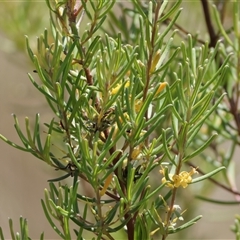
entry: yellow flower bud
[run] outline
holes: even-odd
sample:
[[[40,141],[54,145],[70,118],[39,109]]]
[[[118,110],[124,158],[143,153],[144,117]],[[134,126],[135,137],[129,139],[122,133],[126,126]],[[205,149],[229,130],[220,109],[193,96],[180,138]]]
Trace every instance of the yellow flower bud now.
[[[139,99],[135,101],[135,112],[138,113],[140,111],[143,104],[142,100]]]
[[[99,193],[101,197],[104,195],[107,190],[107,189],[111,182],[112,181],[113,173],[111,173],[106,179],[106,180],[102,189]]]
[[[145,65],[139,60],[137,60],[138,65],[141,67],[145,67]]]
[[[161,56],[160,51],[159,49],[154,56],[153,59],[151,66],[150,73],[153,73],[154,72],[157,65]]]
[[[157,91],[155,95],[155,97],[162,91],[163,91],[166,86],[168,83],[167,82],[164,82],[160,83],[160,84]]]
[[[122,86],[123,85],[118,83],[115,88],[112,88],[111,93],[110,91],[111,95],[113,95],[117,94],[119,90]],[[130,81],[129,80],[125,83],[124,87],[126,88],[130,86]]]
[[[119,90],[121,86],[121,84],[117,84],[115,88],[112,88],[111,93],[111,95],[115,95]]]
[[[138,158],[141,153],[142,147],[140,146],[138,146],[134,148],[131,154],[131,159],[135,160],[138,159]]]
[[[130,86],[130,81],[129,80],[125,83],[124,87],[126,88]]]

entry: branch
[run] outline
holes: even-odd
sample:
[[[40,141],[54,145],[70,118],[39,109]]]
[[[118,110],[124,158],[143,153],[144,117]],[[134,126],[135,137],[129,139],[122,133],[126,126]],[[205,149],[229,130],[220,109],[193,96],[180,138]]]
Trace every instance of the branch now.
[[[201,0],[201,2],[204,14],[206,24],[210,38],[210,41],[209,46],[211,47],[215,47],[218,39],[218,35],[215,32],[212,22],[209,9],[208,2],[207,0]]]

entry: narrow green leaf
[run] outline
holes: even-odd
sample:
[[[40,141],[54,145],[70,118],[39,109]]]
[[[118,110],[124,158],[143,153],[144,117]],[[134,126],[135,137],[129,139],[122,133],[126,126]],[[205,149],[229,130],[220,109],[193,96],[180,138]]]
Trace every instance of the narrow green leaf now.
[[[162,22],[166,20],[168,18],[176,11],[180,11],[183,9],[178,10],[179,8],[180,4],[181,6],[182,0],[178,0],[180,1],[176,1],[176,3],[172,6],[173,7],[164,14],[163,15],[163,16],[158,19],[158,22]],[[178,14],[177,12],[176,16]]]
[[[144,196],[142,196],[142,199],[144,199],[147,194],[149,189],[150,189],[150,185],[147,186],[147,182],[149,181],[149,175],[148,177],[140,179],[137,180],[142,182],[137,185],[141,186],[137,188],[136,187],[135,185],[134,188],[132,199],[132,203],[135,204],[135,203],[139,197],[140,197],[143,192],[144,192]]]
[[[44,240],[44,231],[40,236],[40,240]]]
[[[154,72],[152,73],[157,74],[161,72],[169,67],[171,63],[172,63],[174,59],[176,59],[178,54],[180,50],[180,48],[176,48],[172,55],[169,58],[168,54],[167,54],[170,49],[171,46],[170,45],[168,49],[165,49],[163,54],[166,53],[166,56],[161,57],[158,63]],[[164,63],[164,64],[161,63],[165,62]]]
[[[29,145],[34,149],[35,147],[36,149],[35,144],[31,135],[30,126],[29,125],[29,121],[28,117],[25,117],[25,125],[28,139],[29,143]]]
[[[196,217],[184,224],[179,227],[175,228],[170,228],[168,229],[168,233],[171,234],[181,231],[191,226],[196,223],[196,222],[202,218],[202,215],[200,215]]]
[[[51,136],[52,135],[48,134],[46,139],[45,142],[44,148],[43,151],[43,157],[45,162],[50,165],[52,164],[50,156],[51,139]]]
[[[184,162],[185,162],[193,158],[198,155],[205,149],[210,145],[213,140],[213,139],[219,134],[215,133],[205,142],[204,143],[200,148],[199,148],[190,154],[186,156],[186,157],[181,160]]]
[[[5,240],[2,229],[0,226],[0,238],[1,240]]]
[[[205,100],[201,107],[198,108],[200,108],[195,116],[192,117],[190,121],[190,125],[194,124],[202,117],[209,106],[209,104],[211,101],[215,93],[214,91],[210,91],[212,92],[208,93],[206,98],[203,99]]]
[[[200,177],[196,178],[193,179],[191,183],[191,184],[202,181],[210,177],[211,177],[221,171],[227,169],[223,166],[221,167],[220,167]]]
[[[174,158],[171,154],[169,150],[168,143],[168,142],[170,139],[170,137],[168,141],[167,142],[166,135],[167,130],[163,129],[162,128],[163,143],[163,145],[165,152],[167,155],[170,161],[175,165],[176,163],[174,162]]]
[[[194,106],[196,101],[197,101],[197,95],[198,97],[200,87],[202,82],[203,69],[204,68],[200,66],[199,68],[198,66],[198,75],[196,79],[195,80],[194,78],[195,82],[194,88],[189,101],[190,101],[190,106]]]
[[[27,35],[25,35],[26,42],[26,46],[28,53],[29,56],[32,61],[33,63],[34,61],[34,54],[31,49],[29,44],[29,40]]]
[[[220,18],[218,8],[217,10],[216,5],[213,4],[213,11],[214,17],[216,21],[218,27],[221,33],[225,39],[228,44],[233,47],[236,52],[238,50],[236,49],[235,48],[235,47],[232,41],[229,37],[224,28],[222,24],[222,22]]]
[[[20,139],[25,146],[27,150],[28,149],[30,148],[29,143],[27,139],[22,132],[20,128],[19,122],[15,114],[13,114],[14,119],[15,123],[15,124],[14,126],[18,134]]]
[[[12,240],[15,240],[15,236],[13,228],[13,222],[11,218],[9,218],[9,224],[10,232]]]
[[[104,224],[108,225],[109,223],[110,225],[116,215],[118,209],[120,204],[120,202],[117,202],[112,209],[108,212],[107,212],[104,222]]]
[[[216,199],[212,199],[208,198],[198,195],[194,196],[198,199],[211,203],[215,204],[226,205],[239,205],[239,201],[223,201]]]
[[[56,206],[56,208],[59,212],[59,213],[65,217],[69,217],[70,215],[68,211],[59,206]],[[52,201],[51,203],[53,203]]]
[[[223,98],[226,94],[227,93],[223,93],[218,99],[212,107],[207,111],[205,115],[201,117],[200,121],[196,124],[194,128],[190,129],[191,130],[187,133],[190,135],[194,132],[195,134],[196,132],[195,130],[201,126],[212,113],[216,108],[220,102],[221,102]]]
[[[133,164],[128,164],[127,169],[127,197],[128,201],[131,201],[132,197],[133,188],[134,182],[135,171],[136,169],[131,165]]]
[[[121,187],[119,183],[119,180],[115,174],[113,176],[116,186],[117,191],[121,199],[122,197],[126,203],[127,201],[125,194],[123,192]]]
[[[131,2],[133,3],[133,4],[136,9],[139,13],[143,19],[148,19],[148,18],[144,12],[142,6],[141,8],[141,3],[140,5],[138,0],[135,0]]]
[[[49,198],[49,193],[46,188],[45,190],[44,188],[44,192],[46,205],[45,205],[49,213],[56,219],[57,219],[57,215],[53,210],[49,203],[50,197]],[[54,198],[53,195],[52,198]]]
[[[18,145],[13,142],[12,142],[2,135],[0,133],[0,139],[1,139],[8,144],[13,147],[17,149],[25,152],[29,152],[30,150],[26,148],[24,148]]]
[[[167,183],[164,183],[162,184],[152,191],[144,198],[137,203],[133,205],[135,207],[140,206],[152,197],[162,189],[166,184]]]
[[[63,239],[66,239],[62,232],[59,230],[52,220],[49,214],[45,204],[43,200],[41,198],[41,203],[46,217],[53,230]]]
[[[67,173],[67,174],[53,179],[49,179],[48,182],[58,182],[62,181],[62,180],[67,178],[71,176],[73,174],[71,173]]]
[[[108,232],[111,233],[117,232],[122,229],[124,228],[131,218],[131,216],[129,216],[129,217],[121,221],[121,222],[122,223],[117,226],[113,228],[108,227],[110,228],[108,228]]]
[[[233,54],[229,54],[224,60],[223,64],[221,66],[208,82],[207,82],[202,86],[201,87],[201,91],[205,91],[205,90],[209,89],[212,83],[215,82],[215,85],[213,89],[214,91],[220,84],[222,79],[224,79],[224,77],[229,68],[227,64],[229,60],[232,55]],[[218,79],[218,81],[215,80]]]

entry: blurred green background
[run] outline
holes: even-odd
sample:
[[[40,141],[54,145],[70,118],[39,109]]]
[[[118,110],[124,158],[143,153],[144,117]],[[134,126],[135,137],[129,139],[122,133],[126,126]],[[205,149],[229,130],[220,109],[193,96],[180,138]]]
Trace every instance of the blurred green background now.
[[[24,35],[28,35],[33,49],[36,47],[36,37],[40,35],[45,28],[49,28],[49,19],[48,10],[44,1],[10,1],[6,2],[0,1],[0,107],[1,118],[0,119],[0,133],[19,144],[19,141],[13,125],[13,119],[11,115],[13,112],[18,116],[23,127],[24,127],[24,119],[27,115],[33,122],[36,113],[40,113],[42,123],[49,121],[53,116],[45,103],[43,98],[38,91],[37,92],[28,79],[27,73],[33,70],[25,50],[25,39]],[[20,215],[29,220],[30,237],[37,240],[44,229],[46,239],[58,239],[58,237],[48,224],[45,218],[41,207],[40,200],[43,196],[44,187],[48,187],[47,180],[55,177],[59,173],[37,160],[32,156],[14,149],[0,141],[1,162],[0,171],[0,224],[5,232],[6,238],[10,238],[8,227],[8,216],[13,219],[16,231],[18,228]],[[228,195],[225,191],[217,189],[210,182],[205,182],[202,186],[200,183],[189,187],[187,191],[182,192],[182,201],[175,203],[181,205],[182,210],[188,209],[184,217],[186,218],[202,214],[203,218],[193,227],[176,236],[169,237],[168,239],[234,239],[234,234],[230,232],[230,227],[233,223],[235,214],[239,212],[239,207],[219,206],[208,203],[204,203],[199,200],[194,199],[194,194],[207,194],[214,199],[229,200],[234,200],[232,195]],[[177,23],[193,35],[198,34],[202,40],[208,40],[204,19],[202,15],[202,9],[199,0],[194,0],[190,1],[183,1],[182,5],[183,9],[179,19]],[[231,3],[229,3],[225,21],[226,26],[231,24],[232,14]],[[238,149],[235,155],[236,160],[240,153]],[[228,148],[227,144],[223,146],[223,150]],[[159,176],[159,184],[161,180],[161,176]],[[239,162],[237,167],[240,168]],[[124,4],[128,4],[127,0]]]

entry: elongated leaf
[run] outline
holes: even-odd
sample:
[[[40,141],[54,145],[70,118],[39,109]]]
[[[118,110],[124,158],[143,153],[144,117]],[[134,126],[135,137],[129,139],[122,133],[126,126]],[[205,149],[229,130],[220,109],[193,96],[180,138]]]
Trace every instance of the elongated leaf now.
[[[191,183],[191,184],[202,181],[210,177],[211,177],[221,171],[225,169],[227,169],[223,166],[221,167],[220,167],[200,177],[196,178],[193,179]]]
[[[184,158],[183,159],[182,161],[185,162],[200,154],[200,153],[210,145],[213,140],[217,135],[217,133],[216,133],[212,135],[202,146],[192,153],[188,155]]]
[[[168,232],[170,234],[177,233],[175,232],[181,231],[191,226],[196,223],[196,222],[202,218],[202,215],[200,215],[196,217],[184,224],[179,227],[178,227],[174,229],[169,229]]]
[[[198,195],[194,196],[198,199],[211,203],[215,204],[226,205],[239,205],[239,201],[222,201],[218,199],[212,199]]]
[[[57,227],[52,220],[49,214],[45,204],[43,200],[41,200],[41,203],[46,217],[48,221],[51,226],[59,236],[63,239],[65,239],[65,236],[63,234]]]

